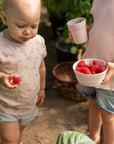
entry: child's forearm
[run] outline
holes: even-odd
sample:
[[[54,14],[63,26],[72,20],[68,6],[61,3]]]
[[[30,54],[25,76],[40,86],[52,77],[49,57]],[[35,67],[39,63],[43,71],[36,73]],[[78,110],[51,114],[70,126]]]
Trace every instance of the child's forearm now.
[[[44,60],[43,60],[41,64],[39,72],[40,72],[40,90],[45,90],[45,87],[46,83],[45,85],[46,77],[46,70]]]

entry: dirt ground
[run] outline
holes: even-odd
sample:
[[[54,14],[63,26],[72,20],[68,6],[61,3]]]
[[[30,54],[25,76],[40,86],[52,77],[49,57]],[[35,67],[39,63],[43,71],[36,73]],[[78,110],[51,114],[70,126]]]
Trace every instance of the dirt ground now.
[[[52,35],[51,26],[50,22],[48,20],[48,16],[45,8],[42,8],[42,12],[41,21],[40,25],[39,32],[45,39],[47,47],[47,52],[48,54],[46,60],[45,58],[47,71],[46,86],[46,97],[45,101],[43,105],[39,107],[39,111],[36,117],[28,127],[26,128],[24,136],[24,144],[56,144],[57,136],[58,136],[60,132],[71,130],[72,131],[77,131],[81,132],[85,134],[88,132],[88,103],[86,102],[72,101],[73,100],[64,99],[61,94],[59,90],[55,87],[55,80],[52,74],[52,70],[53,68],[57,63],[56,55],[55,42]]]

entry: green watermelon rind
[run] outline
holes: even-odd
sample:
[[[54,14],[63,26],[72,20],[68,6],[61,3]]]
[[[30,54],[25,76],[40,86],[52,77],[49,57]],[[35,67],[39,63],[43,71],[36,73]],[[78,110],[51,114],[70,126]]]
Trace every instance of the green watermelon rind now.
[[[95,144],[89,137],[82,133],[74,131],[63,131],[65,132],[61,132],[58,137],[57,140],[56,144]]]

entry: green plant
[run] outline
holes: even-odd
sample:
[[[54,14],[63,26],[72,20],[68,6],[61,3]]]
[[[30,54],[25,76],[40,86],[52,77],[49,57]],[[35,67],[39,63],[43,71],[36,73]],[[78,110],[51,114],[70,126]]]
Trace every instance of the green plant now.
[[[67,21],[68,21],[74,18],[81,17],[85,17],[86,19],[86,21],[87,25],[91,25],[92,21],[93,23],[93,18],[91,14],[90,13],[91,8],[92,0],[66,0],[66,2],[69,7],[69,11],[67,11],[65,16]],[[63,37],[68,37],[68,29],[66,24],[62,27],[60,27],[56,30],[61,31],[60,35],[58,37],[59,39],[62,35],[62,37],[65,36]]]
[[[70,7],[69,8],[68,11],[67,11],[65,16],[67,21],[68,21],[74,18],[80,17],[84,17],[86,18],[86,22],[88,26],[92,24],[93,20],[93,18],[91,14],[90,13],[91,8],[92,4],[92,0],[66,0],[66,5]],[[66,23],[64,26],[57,28],[58,33],[58,37],[57,41],[64,39],[68,39],[68,29]],[[71,53],[75,54],[73,53],[77,54],[78,50],[77,52],[77,47],[78,49],[81,48],[83,49],[83,53],[84,52],[86,48],[85,49],[85,44],[77,44],[79,45],[75,45],[75,48],[73,45],[73,49],[71,46],[71,51],[70,49]],[[71,42],[70,40],[69,43]]]
[[[66,21],[70,21],[68,20],[79,17],[85,17],[86,19],[87,25],[91,25],[92,21],[93,21],[92,16],[90,13],[92,2],[94,0],[59,0],[61,1],[55,0],[43,0],[43,3],[44,5],[47,9],[49,14],[54,14],[54,17],[52,17],[52,21],[56,15],[61,18],[60,21],[55,20],[55,23],[52,22],[52,28],[54,31],[54,33],[57,33],[57,37],[56,40],[59,41],[64,40],[65,44],[68,44],[73,43],[69,40],[68,35],[68,29],[66,23]],[[70,52],[73,54],[77,54],[78,52],[78,50],[76,49],[82,48],[84,53],[85,49],[85,44],[80,44],[82,45],[73,45],[73,47],[71,47]],[[57,24],[55,27],[54,24]],[[63,24],[62,19],[64,22]],[[61,23],[62,21],[62,24]]]
[[[3,24],[1,17],[0,15],[0,31],[1,31],[5,28],[7,27]],[[2,0],[0,0],[0,14],[2,10]]]
[[[90,13],[92,1],[90,0],[67,0],[68,6],[69,4],[69,9],[70,9],[66,14],[67,21],[74,18],[79,17],[85,17],[86,19],[87,25],[90,25],[92,22],[92,17]]]
[[[58,0],[60,1],[56,0],[43,0],[43,3],[44,5],[47,9],[49,14],[52,13],[53,13],[58,16],[61,17],[62,17],[62,13],[63,14],[68,10],[68,6],[66,2],[66,0]]]
[[[79,49],[82,49],[83,53],[85,52],[86,48],[85,43],[83,44],[79,44],[77,45],[72,43],[71,39],[69,37],[65,38],[64,38],[58,41],[63,41],[65,43],[66,47],[63,48],[67,48],[67,44],[69,48],[70,45],[70,49],[69,52],[74,55],[77,55],[79,51]]]

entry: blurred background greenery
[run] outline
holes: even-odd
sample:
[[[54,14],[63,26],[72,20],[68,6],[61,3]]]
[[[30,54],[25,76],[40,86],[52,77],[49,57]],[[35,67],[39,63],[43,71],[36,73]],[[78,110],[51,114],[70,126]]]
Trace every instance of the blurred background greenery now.
[[[47,8],[50,20],[52,23],[52,30],[53,30],[55,35],[53,36],[58,39],[59,37],[59,40],[62,36],[63,37],[67,38],[68,30],[66,24],[66,22],[70,20],[71,19],[78,17],[85,17],[86,19],[87,25],[90,25],[92,22],[92,15],[90,13],[92,2],[92,0],[58,0],[60,1],[56,0],[43,0],[43,3],[46,8]],[[54,20],[55,18],[55,22]]]
[[[51,23],[52,30],[54,39],[57,41],[56,47],[57,49],[57,51],[61,49],[61,51],[68,51],[71,53],[69,54],[68,54],[70,58],[73,57],[75,57],[74,58],[69,60],[72,60],[76,57],[78,53],[80,48],[83,50],[83,54],[85,52],[86,48],[85,43],[81,44],[73,44],[69,38],[68,35],[68,29],[66,23],[70,20],[74,18],[81,17],[85,17],[86,19],[86,23],[89,27],[92,24],[93,20],[93,18],[90,12],[91,10],[93,0],[59,0],[43,0],[43,4],[47,9],[49,17],[49,19]],[[59,53],[58,55],[60,55],[60,52]],[[62,56],[63,54],[63,53],[61,54]],[[68,58],[69,57],[65,58],[68,59]],[[73,55],[70,55],[71,54]]]
[[[2,31],[6,26],[2,23],[1,16],[0,17],[0,31]],[[2,5],[1,7],[2,3],[2,0],[0,0],[0,14],[1,12],[2,7],[1,9]]]

